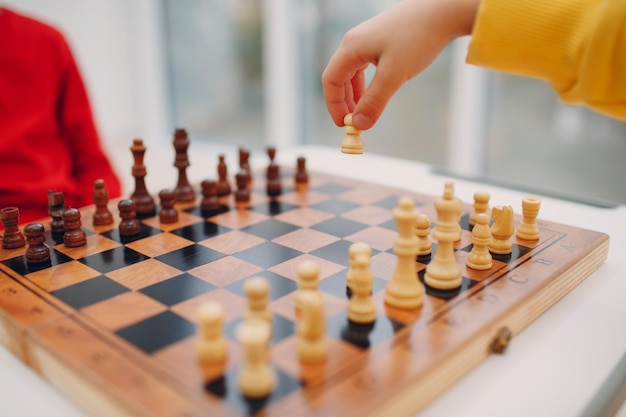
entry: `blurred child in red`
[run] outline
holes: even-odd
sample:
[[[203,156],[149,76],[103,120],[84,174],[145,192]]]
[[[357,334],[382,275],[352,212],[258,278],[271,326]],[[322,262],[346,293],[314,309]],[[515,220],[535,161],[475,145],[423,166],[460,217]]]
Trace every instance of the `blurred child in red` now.
[[[121,192],[121,185],[101,145],[83,80],[68,44],[62,34],[53,27],[5,8],[0,8],[0,208],[12,206],[18,207],[22,224],[47,217],[47,190],[64,192],[66,206],[81,207],[92,203],[93,183],[98,178],[104,179],[110,198],[117,197]]]

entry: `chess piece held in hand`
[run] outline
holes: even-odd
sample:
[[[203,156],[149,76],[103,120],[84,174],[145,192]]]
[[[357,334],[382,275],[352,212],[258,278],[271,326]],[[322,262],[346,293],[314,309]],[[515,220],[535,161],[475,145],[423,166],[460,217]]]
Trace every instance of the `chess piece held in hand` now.
[[[344,120],[345,130],[347,134],[342,143],[341,148],[342,153],[351,154],[362,154],[364,149],[364,145],[361,139],[360,135],[361,131],[353,127],[352,120],[352,114],[350,113],[345,116]]]

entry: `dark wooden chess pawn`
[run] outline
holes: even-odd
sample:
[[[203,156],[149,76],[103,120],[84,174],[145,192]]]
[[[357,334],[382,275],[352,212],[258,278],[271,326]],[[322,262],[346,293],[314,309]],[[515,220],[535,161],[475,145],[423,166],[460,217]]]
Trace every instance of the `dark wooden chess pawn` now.
[[[45,243],[45,238],[44,234],[45,230],[43,225],[39,223],[31,223],[24,228],[24,232],[28,246],[25,255],[27,264],[36,265],[44,265],[51,262],[50,250]]]
[[[181,202],[195,201],[195,193],[188,180],[186,171],[190,164],[188,158],[187,150],[189,145],[188,135],[185,129],[175,129],[173,145],[176,153],[174,166],[178,169],[178,180],[174,192],[176,197],[176,201]]]
[[[174,223],[178,221],[179,217],[178,212],[175,207],[175,194],[171,189],[167,189],[160,191],[159,196],[161,209],[159,213],[159,219],[161,223]]]
[[[66,247],[70,248],[79,247],[87,244],[87,240],[86,234],[82,229],[81,213],[78,209],[70,208],[64,211],[63,216],[65,231],[63,238],[64,243]]]
[[[63,214],[66,208],[65,203],[64,196],[62,192],[55,191],[53,190],[49,190],[47,196],[48,194],[48,212],[52,219],[50,226],[53,235],[60,235],[62,236],[65,230],[63,219]]]
[[[228,180],[228,173],[227,166],[225,162],[225,155],[222,154],[218,156],[219,160],[217,168],[218,178],[217,187],[217,191],[218,197],[228,196],[231,192],[231,188],[230,184]]]
[[[24,236],[19,229],[18,225],[19,223],[19,209],[16,207],[9,207],[1,209],[0,213],[0,219],[5,229],[2,238],[2,247],[5,249],[18,249],[26,244]]]
[[[136,213],[135,204],[133,200],[127,199],[123,199],[118,203],[118,207],[119,213],[121,220],[119,226],[119,232],[120,236],[132,236],[137,235],[140,231],[140,226],[139,222],[136,217]]]
[[[204,215],[213,213],[219,210],[221,206],[218,199],[218,187],[216,182],[212,180],[204,180],[201,184],[201,191],[203,197],[201,201],[201,210]]]
[[[274,162],[276,151],[275,147],[268,147],[267,152],[270,162],[266,170],[266,192],[268,196],[273,197],[280,195],[282,192],[282,186],[280,178],[280,170],[278,165]]]
[[[248,181],[248,175],[243,171],[240,172],[235,175],[237,189],[235,192],[235,202],[240,204],[244,204],[250,202],[250,193]]]
[[[153,215],[156,211],[156,206],[154,200],[147,190],[145,182],[145,177],[147,173],[146,167],[144,164],[144,156],[146,149],[141,139],[134,139],[133,144],[130,149],[134,159],[134,163],[132,169],[132,175],[135,180],[135,189],[129,198],[135,202],[137,215],[141,217],[147,217]]]
[[[247,182],[249,187],[252,182],[252,175],[250,166],[249,161],[250,153],[247,149],[243,148],[239,148],[239,160],[240,172],[245,173]]]
[[[303,157],[297,157],[297,167],[295,177],[295,182],[297,187],[305,186],[308,184],[309,178],[306,168],[306,159]]]
[[[105,187],[105,183],[103,179],[97,179],[94,183],[93,201],[95,206],[95,212],[93,216],[93,226],[99,226],[108,225],[114,222],[113,216],[108,207],[109,198],[108,193]]]

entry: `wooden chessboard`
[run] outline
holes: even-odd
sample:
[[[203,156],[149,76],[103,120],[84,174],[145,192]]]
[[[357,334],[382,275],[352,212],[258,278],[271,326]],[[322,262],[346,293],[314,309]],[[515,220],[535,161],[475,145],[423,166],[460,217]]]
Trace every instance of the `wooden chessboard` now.
[[[608,235],[539,219],[540,240],[533,242],[514,239],[513,255],[496,257],[492,269],[480,272],[464,267],[471,244],[468,219],[471,206],[465,203],[461,218],[463,237],[455,246],[455,254],[463,272],[463,288],[452,293],[427,290],[423,307],[409,313],[384,306],[383,290],[395,267],[394,242],[397,230],[391,211],[403,195],[413,198],[419,210],[435,220],[434,197],[312,172],[307,190],[294,189],[293,172],[283,167],[283,194],[274,200],[267,197],[260,172],[254,176],[252,200],[248,207],[236,208],[228,198],[219,214],[206,218],[194,204],[182,206],[178,223],[160,224],[157,217],[142,219],[140,235],[120,238],[116,224],[107,228],[92,227],[93,206],[82,209],[83,228],[88,234],[87,246],[70,249],[49,232],[45,234],[52,253],[51,266],[35,270],[25,263],[25,248],[0,251],[0,339],[12,352],[93,415],[156,416],[170,417],[262,415],[267,416],[364,415],[411,415],[517,333],[597,268],[607,258]],[[239,394],[236,378],[243,358],[233,335],[245,309],[243,282],[251,276],[262,276],[270,282],[270,308],[275,315],[270,358],[279,380],[275,393],[263,400],[248,401]],[[321,270],[319,288],[323,296],[330,350],[325,365],[305,365],[298,362],[295,331],[294,292],[297,288],[295,266],[307,258],[318,263]],[[372,246],[373,295],[379,311],[374,327],[348,323],[346,276],[349,245],[360,240]],[[196,318],[198,306],[209,299],[221,302],[225,310],[225,330],[229,345],[229,362],[222,368],[204,368],[198,365],[196,350]],[[417,276],[422,280],[428,258],[416,261]],[[522,203],[510,202],[519,213]]]

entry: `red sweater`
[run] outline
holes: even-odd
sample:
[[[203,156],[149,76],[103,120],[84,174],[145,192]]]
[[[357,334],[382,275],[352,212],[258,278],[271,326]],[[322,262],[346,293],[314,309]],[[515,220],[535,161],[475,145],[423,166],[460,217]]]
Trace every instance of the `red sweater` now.
[[[21,224],[48,217],[47,190],[63,191],[67,207],[81,207],[92,203],[93,182],[102,177],[111,198],[119,196],[121,192],[121,185],[102,149],[81,75],[66,40],[59,31],[43,23],[3,8],[0,11],[0,208],[12,206],[19,207]]]

